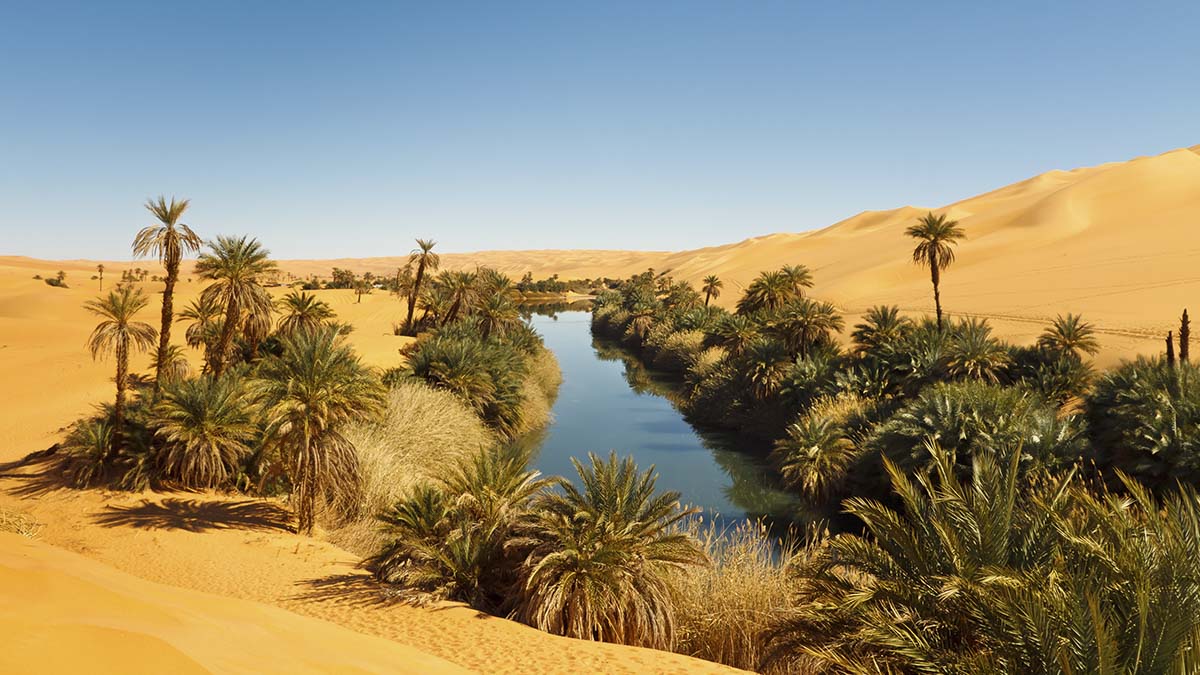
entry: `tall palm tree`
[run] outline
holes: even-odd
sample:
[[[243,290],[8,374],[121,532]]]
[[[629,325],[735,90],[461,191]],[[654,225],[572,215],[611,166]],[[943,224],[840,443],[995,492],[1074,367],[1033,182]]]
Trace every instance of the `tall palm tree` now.
[[[605,460],[589,453],[590,467],[572,459],[582,487],[560,479],[560,491],[547,492],[536,501],[538,545],[528,557],[526,582],[519,612],[525,621],[545,631],[577,638],[665,649],[675,646],[675,621],[672,578],[684,568],[707,564],[706,556],[696,540],[676,527],[683,518],[699,510],[681,507],[678,492],[656,492],[655,468],[640,473],[631,457],[618,460],[614,452]]]
[[[710,299],[718,298],[721,294],[721,290],[723,287],[723,282],[715,275],[709,275],[704,278],[701,291],[705,294],[705,307],[709,305]]]
[[[289,335],[299,331],[315,331],[325,322],[335,317],[335,313],[325,301],[318,299],[315,295],[302,291],[292,291],[281,299],[277,304],[282,315],[277,326],[277,330],[280,334]]]
[[[965,238],[965,233],[958,225],[957,221],[950,220],[943,214],[928,213],[920,218],[917,224],[906,229],[905,233],[918,241],[912,255],[913,262],[929,268],[933,287],[938,328],[942,328],[943,316],[940,300],[940,283],[941,273],[955,261],[954,247],[960,239]]]
[[[431,251],[437,243],[433,240],[416,239],[418,247],[410,253],[409,262],[417,265],[412,292],[409,296],[406,326],[411,334],[415,334],[413,327],[413,316],[417,300],[421,292],[421,287],[427,271],[432,272],[437,270],[440,264],[440,257]]]
[[[103,290],[103,278],[105,267],[103,264],[98,264],[97,267],[99,282],[99,291],[102,292]]]
[[[1083,354],[1093,355],[1099,351],[1099,343],[1095,335],[1095,330],[1092,324],[1083,320],[1081,316],[1073,314],[1057,316],[1050,327],[1038,338],[1038,345],[1050,351],[1076,358],[1082,358]]]
[[[125,395],[128,384],[128,363],[130,352],[144,352],[153,346],[157,331],[147,323],[134,320],[134,316],[147,305],[148,300],[140,289],[135,290],[128,286],[120,286],[107,295],[84,303],[85,309],[102,319],[94,329],[87,343],[93,358],[97,359],[108,353],[114,354],[116,362],[116,395],[114,407],[113,440],[114,449],[119,449],[125,409]]]
[[[159,355],[165,355],[170,341],[171,326],[173,318],[173,292],[177,281],[180,262],[185,253],[198,251],[202,244],[201,239],[189,226],[179,221],[189,205],[189,199],[177,200],[173,197],[169,203],[162,195],[155,200],[147,200],[145,208],[158,220],[157,224],[148,226],[139,231],[133,243],[133,254],[138,257],[153,256],[159,259],[166,271],[162,304],[158,351]],[[161,388],[162,372],[156,369],[154,392],[156,399]],[[159,358],[158,362],[165,362],[165,358]]]
[[[240,326],[243,311],[269,316],[272,301],[268,293],[259,283],[261,277],[277,270],[275,263],[269,259],[269,253],[258,240],[245,237],[218,236],[215,241],[209,243],[211,251],[201,254],[195,268],[199,276],[212,282],[202,293],[202,299],[218,303],[224,307],[225,315],[215,353],[210,360],[214,376],[220,376],[226,367],[234,330]]]
[[[167,383],[162,400],[155,406],[151,424],[157,437],[164,443],[161,461],[167,475],[189,488],[206,488],[224,486],[238,467],[238,463],[252,452],[250,445],[258,431],[250,399],[241,381],[234,377],[217,378],[205,376],[200,378]]]
[[[263,405],[267,443],[282,454],[293,486],[299,531],[306,534],[312,532],[318,496],[345,511],[352,510],[360,479],[357,455],[354,446],[343,433],[348,423],[368,418],[383,405],[384,389],[379,380],[360,360],[334,327],[324,327],[313,332],[299,331],[283,341],[283,350],[280,355],[267,357],[260,367],[255,387]]]

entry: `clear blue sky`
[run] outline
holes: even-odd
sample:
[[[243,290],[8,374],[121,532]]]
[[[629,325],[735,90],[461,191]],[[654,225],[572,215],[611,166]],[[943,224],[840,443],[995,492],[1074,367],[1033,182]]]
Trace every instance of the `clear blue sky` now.
[[[723,243],[758,234],[819,228],[865,209],[943,204],[1051,169],[1096,164],[1200,143],[1200,3],[1105,3],[874,3],[726,2],[249,3],[235,2],[5,2],[0,16],[0,252],[51,257],[127,258],[133,232],[148,221],[140,203],[158,193],[191,197],[189,221],[203,234],[253,233],[281,258],[405,254],[415,236],[434,237],[445,251],[558,247],[676,249]]]

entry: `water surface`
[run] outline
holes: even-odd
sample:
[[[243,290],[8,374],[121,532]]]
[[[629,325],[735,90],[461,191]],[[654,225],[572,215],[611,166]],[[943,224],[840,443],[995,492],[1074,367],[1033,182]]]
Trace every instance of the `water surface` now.
[[[573,478],[577,475],[571,463],[572,456],[586,462],[587,453],[632,455],[641,469],[655,464],[659,475],[658,488],[679,491],[683,502],[704,508],[705,512],[724,520],[764,516],[776,522],[796,519],[796,500],[779,488],[765,461],[765,448],[734,435],[696,431],[670,401],[678,386],[667,377],[648,370],[613,343],[592,338],[589,311],[566,311],[533,314],[532,322],[558,360],[564,378],[553,411],[554,420],[546,430],[524,441],[535,447],[532,464],[544,474]]]

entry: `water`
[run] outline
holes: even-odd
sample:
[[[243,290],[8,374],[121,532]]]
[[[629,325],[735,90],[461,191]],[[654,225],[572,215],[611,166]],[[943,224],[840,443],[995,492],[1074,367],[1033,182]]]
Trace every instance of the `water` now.
[[[577,477],[571,457],[585,462],[589,451],[605,456],[613,449],[620,455],[632,455],[642,470],[654,464],[659,475],[658,489],[679,491],[683,503],[702,507],[707,515],[724,521],[764,517],[775,523],[799,520],[796,500],[781,489],[765,462],[766,448],[729,434],[696,431],[670,403],[678,385],[667,378],[649,371],[614,344],[592,338],[589,311],[564,311],[553,314],[533,314],[532,322],[558,360],[564,378],[553,410],[554,420],[546,430],[524,441],[535,448],[532,464],[544,474]]]

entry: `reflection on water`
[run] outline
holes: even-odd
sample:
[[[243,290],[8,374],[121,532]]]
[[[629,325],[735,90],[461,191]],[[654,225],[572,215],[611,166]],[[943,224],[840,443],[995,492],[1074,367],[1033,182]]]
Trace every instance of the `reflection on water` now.
[[[767,448],[732,434],[695,430],[671,402],[678,393],[678,383],[646,368],[615,344],[593,338],[590,332],[590,315],[584,307],[557,307],[548,312],[534,311],[531,320],[555,354],[563,371],[563,382],[553,409],[554,421],[546,430],[519,441],[533,451],[532,464],[546,475],[576,476],[570,458],[586,460],[587,452],[631,454],[642,468],[654,464],[659,475],[658,488],[680,491],[683,501],[703,508],[706,513],[723,520],[764,517],[774,522],[808,521],[809,515],[800,513],[797,500],[781,489],[765,461]]]

